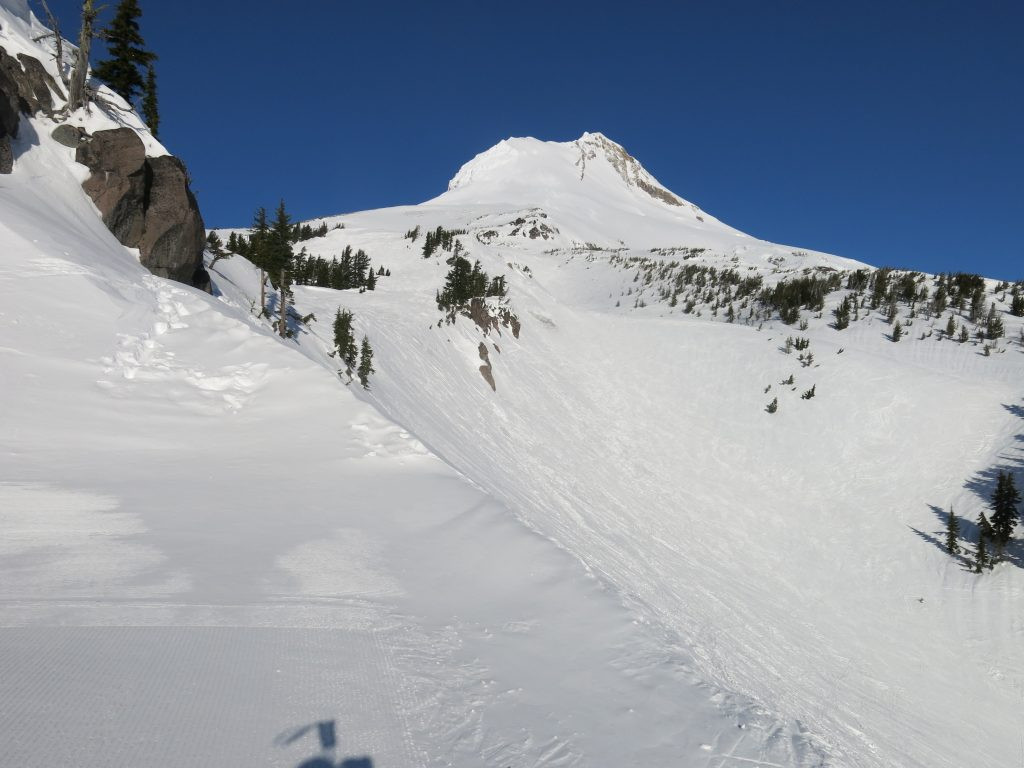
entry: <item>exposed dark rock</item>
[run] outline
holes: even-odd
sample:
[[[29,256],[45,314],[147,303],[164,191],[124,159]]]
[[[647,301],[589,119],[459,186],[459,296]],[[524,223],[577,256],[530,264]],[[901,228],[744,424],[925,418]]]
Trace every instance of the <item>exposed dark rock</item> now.
[[[76,160],[89,168],[93,173],[83,184],[83,188],[97,206],[104,222],[119,241],[128,247],[140,247],[144,230],[147,184],[145,147],[139,136],[127,127],[113,130],[97,131],[90,141],[79,146],[76,153]]]
[[[181,160],[171,156],[146,158],[143,142],[133,130],[123,128],[96,132],[91,139],[77,148],[76,159],[93,172],[82,186],[98,207],[104,222],[121,243],[128,247],[140,249],[140,262],[156,275],[203,288],[209,288],[209,276],[203,267],[202,256],[205,245],[205,229],[197,203],[189,187],[186,169]]]
[[[81,127],[70,125],[65,123],[59,125],[52,131],[51,135],[53,139],[64,146],[71,148],[77,148],[86,140],[87,136],[86,132]]]
[[[144,265],[157,275],[192,284],[196,271],[202,268],[202,256],[205,245],[205,228],[194,196],[189,188],[187,172],[181,160],[170,155],[147,160],[149,186],[143,237],[140,246]]]
[[[468,306],[459,307],[461,313],[472,320],[482,331],[486,336],[492,329],[500,335],[502,326],[511,330],[514,337],[518,339],[521,326],[519,319],[508,307],[498,307],[493,315],[485,300],[480,298],[472,298]],[[454,312],[450,319],[454,319]]]
[[[24,54],[18,54],[17,58],[23,67],[25,87],[31,90],[36,106],[32,113],[41,110],[51,114],[53,109],[53,100],[51,92],[57,94],[61,100],[66,100],[66,96],[55,80],[45,69],[43,65],[39,60]]]
[[[10,174],[13,169],[13,149],[11,144],[10,137],[5,135],[0,138],[0,174]]]
[[[13,170],[13,151],[11,140],[17,137],[21,114],[33,115],[41,111],[52,115],[54,92],[64,99],[64,94],[52,77],[48,74],[40,61],[24,54],[18,54],[16,58],[9,56],[4,48],[0,48],[0,173],[7,174]]]
[[[479,367],[479,371],[492,390],[496,391],[495,382],[493,376],[492,367],[490,363],[488,351],[484,343],[480,342],[478,350],[479,355],[484,364]]]
[[[63,98],[64,94],[53,79],[45,70],[41,62],[24,54],[18,54],[17,58],[9,56],[4,49],[0,47],[0,70],[6,75],[1,86],[4,92],[4,101],[13,97],[17,112],[31,115],[42,111],[48,114],[52,113],[53,101],[51,90]]]

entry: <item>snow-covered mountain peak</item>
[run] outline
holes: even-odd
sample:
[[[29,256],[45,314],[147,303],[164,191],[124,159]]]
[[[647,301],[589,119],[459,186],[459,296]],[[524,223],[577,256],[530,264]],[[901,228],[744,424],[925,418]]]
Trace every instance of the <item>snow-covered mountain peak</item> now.
[[[528,183],[539,193],[545,190],[578,191],[581,185],[603,187],[606,191],[628,189],[639,190],[656,202],[673,206],[692,206],[665,188],[621,145],[600,133],[585,132],[579,139],[571,142],[548,142],[529,137],[505,139],[466,163],[449,183],[448,192],[471,190],[477,192],[483,189]]]

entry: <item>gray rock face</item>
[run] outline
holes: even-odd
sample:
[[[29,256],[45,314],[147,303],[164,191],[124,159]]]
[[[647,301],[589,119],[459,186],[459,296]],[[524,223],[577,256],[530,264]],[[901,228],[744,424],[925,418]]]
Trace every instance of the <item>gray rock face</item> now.
[[[141,262],[154,274],[205,289],[209,287],[209,278],[203,267],[202,256],[205,245],[205,229],[197,203],[189,188],[185,166],[178,158],[167,156],[147,159],[142,141],[133,130],[123,128],[96,132],[90,140],[78,147],[75,159],[89,168],[92,174],[82,187],[98,207],[104,222],[123,245],[140,250]]]
[[[52,131],[51,135],[53,139],[64,146],[71,148],[76,148],[83,144],[87,137],[85,131],[79,127],[66,124],[60,124]]]
[[[202,256],[205,246],[205,228],[194,196],[189,188],[186,168],[180,159],[170,156],[151,158],[147,163],[150,181],[143,236],[140,247],[144,256],[144,264],[155,274],[195,285],[197,269],[202,269]]]
[[[11,140],[17,137],[20,114],[35,114],[42,111],[52,115],[53,99],[51,91],[64,98],[63,92],[37,59],[21,54],[14,58],[8,55],[4,49],[0,47],[0,173],[7,174],[13,170],[13,154]]]
[[[55,81],[46,71],[41,62],[24,54],[18,54],[17,58],[9,56],[4,49],[0,47],[0,69],[6,77],[7,82],[4,86],[5,96],[9,98],[13,96],[19,112],[26,114],[35,114],[41,111],[51,114],[53,107],[53,92],[64,98],[64,94]]]

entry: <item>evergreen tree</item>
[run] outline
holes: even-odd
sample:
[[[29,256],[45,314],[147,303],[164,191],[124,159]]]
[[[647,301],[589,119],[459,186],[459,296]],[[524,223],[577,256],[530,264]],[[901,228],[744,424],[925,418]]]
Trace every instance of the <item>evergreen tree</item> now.
[[[144,89],[145,83],[138,68],[150,66],[156,58],[155,54],[145,49],[145,43],[140,33],[138,20],[142,13],[137,0],[120,0],[112,22],[103,32],[102,36],[106,43],[110,59],[98,63],[93,71],[94,75],[105,82],[131,105],[136,95]]]
[[[966,325],[961,325],[961,328],[959,336],[959,343],[965,343],[969,338],[969,333],[967,329]]]
[[[145,83],[142,101],[142,111],[144,119],[148,126],[154,138],[159,138],[159,123],[160,121],[158,107],[156,76],[154,67],[150,64],[147,68],[147,75]]]
[[[893,342],[898,342],[903,334],[903,330],[901,324],[897,321],[893,326],[891,337]]]
[[[353,316],[351,312],[338,308],[334,323],[334,338],[336,353],[345,364],[350,376],[355,367],[357,358],[357,347],[352,326]]]
[[[372,268],[368,270],[365,282],[365,286],[367,290],[375,290],[376,284],[376,276]]]
[[[948,518],[946,530],[946,550],[951,555],[956,555],[960,553],[960,548],[958,542],[960,531],[958,519],[951,506]]]
[[[1002,552],[1012,535],[1014,527],[1018,524],[1018,513],[1017,506],[1021,499],[1020,494],[1016,488],[1012,473],[1000,471],[998,475],[997,485],[991,500],[991,506],[993,510],[991,521],[992,531],[992,538],[997,546],[998,554],[1001,558]]]
[[[952,338],[954,336],[956,329],[956,324],[952,312],[948,320],[946,327],[945,333],[948,338]]]
[[[1020,317],[1024,316],[1024,293],[1015,287],[1011,301],[1010,312],[1013,316]]]
[[[850,300],[848,296],[843,299],[839,307],[833,311],[835,318],[834,326],[836,330],[844,330],[849,326],[850,318]]]
[[[373,352],[366,336],[364,335],[361,345],[360,355],[360,359],[357,372],[360,383],[364,389],[369,389],[369,378],[375,371],[372,365]]]
[[[987,548],[987,542],[992,541],[994,534],[993,528],[983,512],[980,512],[978,522],[978,540],[975,555],[975,571],[980,573],[983,568],[987,566],[991,567],[991,560]]]
[[[260,207],[255,211],[252,231],[246,249],[249,260],[260,269],[260,309],[259,316],[263,316],[266,311],[266,276],[267,268],[264,254],[269,235],[269,227],[265,208]]]
[[[287,335],[287,309],[292,300],[290,271],[292,267],[293,254],[291,236],[292,229],[290,217],[286,210],[284,201],[281,200],[276,210],[274,221],[271,223],[263,254],[264,262],[272,281],[276,280],[279,296],[278,308],[279,314],[277,322],[279,336],[284,339]]]

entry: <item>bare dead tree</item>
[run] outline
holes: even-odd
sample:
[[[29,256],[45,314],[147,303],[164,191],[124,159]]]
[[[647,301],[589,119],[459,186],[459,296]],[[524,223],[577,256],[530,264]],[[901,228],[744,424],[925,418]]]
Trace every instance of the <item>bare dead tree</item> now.
[[[91,43],[95,35],[94,30],[94,24],[100,9],[94,8],[94,0],[83,0],[82,7],[82,22],[79,39],[79,45],[69,84],[69,95],[68,110],[73,111],[87,105],[89,97],[86,88],[86,84],[91,47]]]

